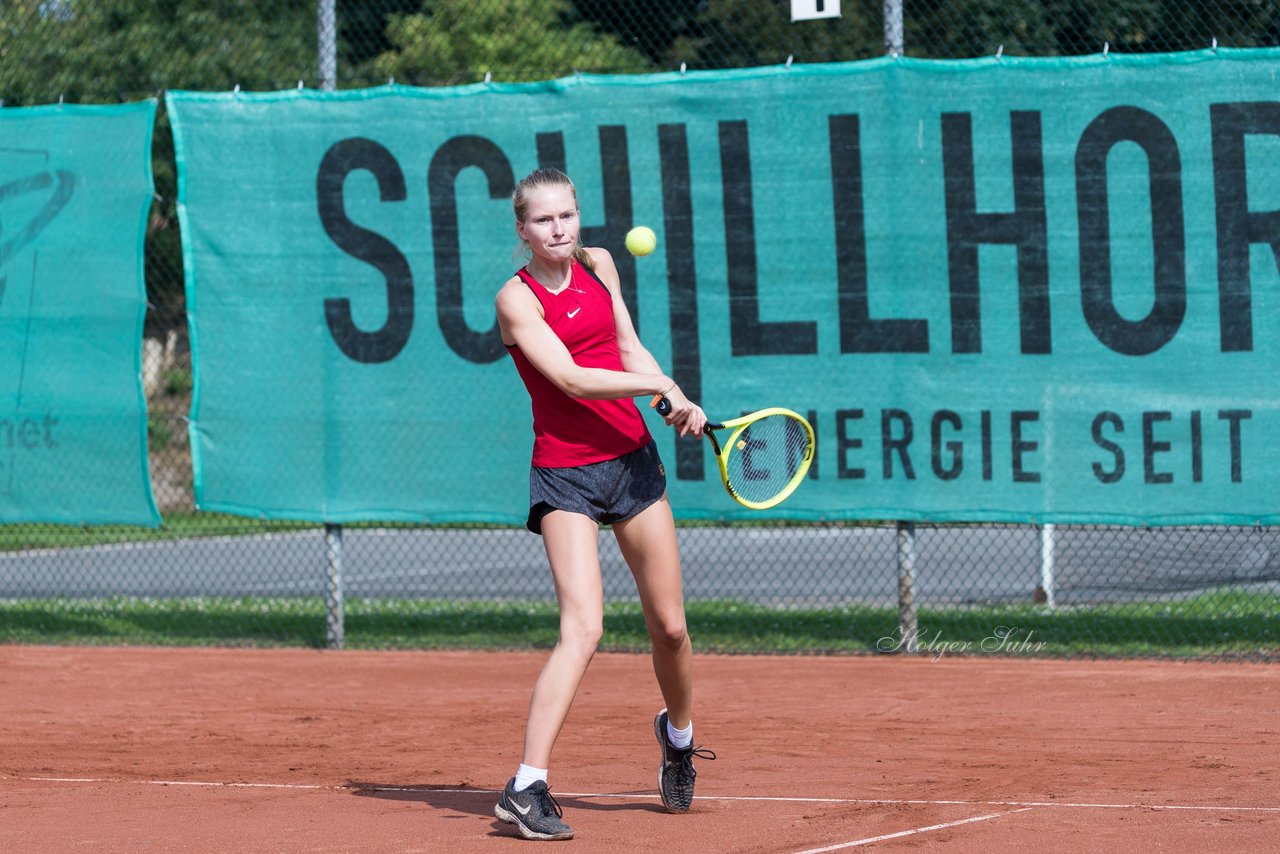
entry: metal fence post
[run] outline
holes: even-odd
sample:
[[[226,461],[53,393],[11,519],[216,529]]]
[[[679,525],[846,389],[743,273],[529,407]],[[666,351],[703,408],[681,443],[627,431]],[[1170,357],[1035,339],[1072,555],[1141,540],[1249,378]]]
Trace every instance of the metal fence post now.
[[[343,649],[345,640],[343,583],[343,533],[341,525],[326,523],[324,527],[325,537],[327,576],[326,597],[326,633],[327,647],[331,649]]]
[[[909,654],[918,653],[918,625],[917,610],[914,598],[914,581],[916,556],[914,523],[898,521],[897,526],[898,589],[900,649]]]
[[[1043,604],[1050,609],[1054,606],[1055,543],[1055,525],[1050,522],[1041,526],[1041,579],[1040,588],[1043,594]]]
[[[886,53],[893,56],[902,56],[904,48],[903,0],[884,0],[883,7],[883,21],[885,49]]]
[[[328,91],[336,90],[336,29],[335,0],[317,0],[317,28],[318,70],[322,89]]]
[[[331,649],[343,649],[345,641],[342,552],[343,538],[341,525],[325,523],[325,532],[327,581],[326,590],[326,633],[327,647]],[[318,71],[322,90],[333,92],[336,88],[336,27],[335,0],[317,0],[317,41]]]

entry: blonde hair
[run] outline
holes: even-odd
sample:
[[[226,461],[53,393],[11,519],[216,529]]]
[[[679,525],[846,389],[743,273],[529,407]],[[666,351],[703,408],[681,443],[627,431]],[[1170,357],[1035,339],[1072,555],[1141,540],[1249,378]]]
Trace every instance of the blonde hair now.
[[[555,167],[542,167],[535,170],[520,180],[516,185],[512,195],[513,210],[517,222],[523,222],[528,210],[529,197],[534,190],[549,186],[560,186],[568,188],[573,196],[575,207],[577,203],[576,187],[566,173]],[[574,259],[589,269],[594,269],[594,264],[582,245],[580,232],[574,252]],[[522,238],[516,251],[528,257],[531,251],[527,242]]]

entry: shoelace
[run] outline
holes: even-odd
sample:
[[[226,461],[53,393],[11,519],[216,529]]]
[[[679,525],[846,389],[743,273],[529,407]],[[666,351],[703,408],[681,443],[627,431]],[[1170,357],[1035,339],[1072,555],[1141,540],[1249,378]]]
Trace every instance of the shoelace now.
[[[692,760],[696,756],[701,759],[708,760],[716,760],[716,752],[700,746],[686,751],[676,751],[680,754],[675,764],[677,772],[677,785],[683,787],[691,785],[696,775]]]
[[[563,818],[563,813],[562,809],[556,800],[551,794],[549,788],[542,790],[541,796],[542,800],[541,808],[544,815],[554,812],[557,818]],[[547,805],[549,803],[552,810],[548,811]]]

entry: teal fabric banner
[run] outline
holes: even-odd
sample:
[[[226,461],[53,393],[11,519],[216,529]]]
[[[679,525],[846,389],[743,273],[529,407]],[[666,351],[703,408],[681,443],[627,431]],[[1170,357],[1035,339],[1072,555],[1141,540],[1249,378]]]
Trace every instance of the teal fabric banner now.
[[[540,84],[234,94],[169,93],[177,144],[197,387],[192,428],[200,506],[268,517],[522,521],[531,439],[528,401],[496,332],[492,297],[518,264],[509,195],[516,180],[540,164],[564,166],[578,185],[586,242],[612,250],[644,342],[714,419],[775,405],[809,414],[820,443],[810,480],[769,515],[784,518],[1176,523],[1280,521],[1280,457],[1268,445],[1280,425],[1277,345],[1280,320],[1280,51],[1219,51],[1193,54],[940,62],[888,59],[852,64],[638,77],[577,77]],[[755,517],[724,495],[705,444],[676,441],[653,415],[677,513],[685,517]],[[658,231],[658,252],[636,260],[623,251],[623,234],[637,223]]]
[[[69,106],[0,109],[0,523],[31,522],[158,525],[159,517],[151,490],[146,451],[146,405],[141,378],[141,338],[146,301],[143,274],[143,240],[153,193],[150,146],[156,102],[101,107]]]

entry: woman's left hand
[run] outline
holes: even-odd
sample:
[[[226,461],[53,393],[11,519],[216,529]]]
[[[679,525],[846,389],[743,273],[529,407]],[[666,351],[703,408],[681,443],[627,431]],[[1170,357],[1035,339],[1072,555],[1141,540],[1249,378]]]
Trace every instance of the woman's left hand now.
[[[665,397],[671,406],[671,411],[664,418],[667,424],[674,427],[678,430],[681,437],[689,435],[701,436],[707,422],[707,418],[701,407],[689,400],[677,385],[666,392]]]

